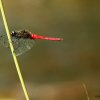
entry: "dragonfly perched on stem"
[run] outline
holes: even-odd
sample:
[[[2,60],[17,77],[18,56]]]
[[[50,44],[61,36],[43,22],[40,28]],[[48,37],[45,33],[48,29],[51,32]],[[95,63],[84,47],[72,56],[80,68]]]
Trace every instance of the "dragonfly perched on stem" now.
[[[44,36],[38,35],[26,30],[23,30],[19,31],[12,31],[10,35],[11,35],[12,40],[15,51],[15,52],[17,56],[20,55],[29,50],[33,47],[34,43],[34,39],[35,40],[39,39],[44,40],[59,41],[63,40],[63,38],[57,38]],[[0,43],[7,47],[9,47],[8,39],[7,38],[6,34],[0,34]]]

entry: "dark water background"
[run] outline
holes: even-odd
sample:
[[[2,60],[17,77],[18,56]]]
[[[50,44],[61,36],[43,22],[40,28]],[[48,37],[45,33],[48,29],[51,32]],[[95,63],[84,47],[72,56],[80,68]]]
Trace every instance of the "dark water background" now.
[[[93,1],[89,0],[82,0],[84,1],[78,0],[3,0],[4,7],[9,27],[10,31],[14,30],[27,29],[33,32],[38,33],[41,35],[45,35],[55,37],[61,37],[65,40],[61,42],[43,41],[37,41],[32,49],[28,52],[18,57],[19,64],[21,68],[22,73],[28,88],[32,100],[87,100],[84,90],[82,86],[83,81],[86,84],[90,99],[91,100],[100,100],[99,96],[95,96],[100,94],[100,1],[98,0]],[[16,70],[11,53],[9,49],[2,46],[0,46],[0,98],[15,98],[18,100],[22,100],[23,94],[19,95],[18,93],[22,92],[21,86],[17,85],[20,84]],[[1,13],[0,15],[0,32],[6,32],[3,24]]]

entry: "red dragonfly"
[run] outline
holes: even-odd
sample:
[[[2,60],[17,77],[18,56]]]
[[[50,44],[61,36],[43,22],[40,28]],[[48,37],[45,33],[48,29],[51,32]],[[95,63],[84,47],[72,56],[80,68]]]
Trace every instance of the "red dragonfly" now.
[[[24,30],[20,31],[12,31],[11,36],[17,38],[22,38],[26,39],[24,38],[34,39],[32,40],[37,39],[47,40],[56,41],[60,41],[64,39],[62,38],[56,38],[44,36],[38,35],[28,31]]]
[[[38,35],[33,33],[26,30],[21,30],[23,31],[12,31],[11,34],[13,44],[15,51],[15,52],[17,56],[22,54],[32,48],[34,44],[34,40],[40,39],[43,40],[60,41],[64,39],[62,38],[56,38],[44,36]],[[7,47],[9,47],[8,39],[7,38],[6,34],[0,34],[0,43]]]

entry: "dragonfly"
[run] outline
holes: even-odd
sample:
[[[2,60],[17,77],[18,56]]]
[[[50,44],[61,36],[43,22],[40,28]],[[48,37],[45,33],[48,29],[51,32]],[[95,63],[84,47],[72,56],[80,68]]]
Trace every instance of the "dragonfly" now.
[[[63,40],[63,38],[57,38],[45,36],[39,35],[31,32],[27,30],[22,30],[20,31],[13,31],[10,33],[12,41],[14,47],[14,51],[16,55],[17,56],[18,56],[26,52],[32,48],[35,42],[35,40],[39,39],[44,40],[59,41]],[[8,39],[6,34],[0,34],[0,44],[4,45],[4,46],[9,48],[9,44]]]

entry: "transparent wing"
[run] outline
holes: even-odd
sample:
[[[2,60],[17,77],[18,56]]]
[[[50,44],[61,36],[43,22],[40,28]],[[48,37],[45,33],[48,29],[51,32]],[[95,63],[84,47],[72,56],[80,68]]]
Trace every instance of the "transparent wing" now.
[[[9,47],[8,39],[6,34],[0,34],[0,45],[4,45],[5,47]]]
[[[32,48],[35,42],[34,40],[30,39],[25,39],[21,38],[23,39],[20,38],[20,39],[12,37],[12,42],[14,47],[14,51],[17,56],[18,56],[26,52]],[[0,34],[0,44],[6,46],[4,47],[8,47],[9,49],[9,44],[8,39],[6,34]]]
[[[16,54],[18,56],[30,50],[33,46],[35,42],[34,40],[28,39],[20,39],[12,38],[12,40],[14,48],[15,51],[14,51]]]

